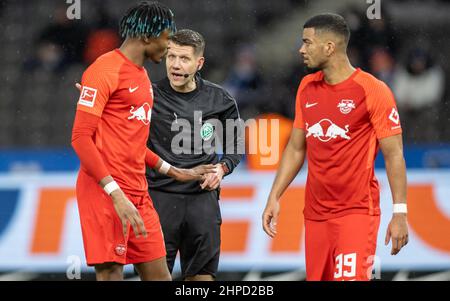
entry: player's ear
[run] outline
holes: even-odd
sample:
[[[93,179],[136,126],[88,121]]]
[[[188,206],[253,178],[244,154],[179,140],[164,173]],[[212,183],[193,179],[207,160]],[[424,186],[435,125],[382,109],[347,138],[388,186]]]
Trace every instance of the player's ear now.
[[[147,37],[145,35],[142,39],[145,44],[150,44],[152,40],[150,37]]]
[[[330,56],[335,52],[336,46],[335,42],[334,42],[330,40],[331,41],[327,41],[325,45],[325,52],[327,56]]]

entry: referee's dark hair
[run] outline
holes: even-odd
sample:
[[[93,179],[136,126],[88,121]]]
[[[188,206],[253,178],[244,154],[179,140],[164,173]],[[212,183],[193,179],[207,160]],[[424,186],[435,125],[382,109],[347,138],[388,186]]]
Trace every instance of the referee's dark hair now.
[[[194,48],[194,54],[197,56],[201,55],[201,57],[204,53],[205,47],[205,40],[201,34],[195,31],[188,29],[182,29],[173,34],[169,39],[172,41],[176,44],[182,46],[190,46]]]
[[[168,7],[156,1],[152,2],[144,1],[138,5],[130,8],[122,18],[120,22],[120,27],[119,31],[122,38],[142,38],[159,37],[161,33],[168,29],[172,33],[176,32],[176,28],[174,20],[174,15]]]
[[[344,42],[344,45],[346,48],[350,39],[350,30],[344,18],[338,14],[326,13],[324,14],[320,14],[313,17],[306,21],[303,28],[313,28],[317,31],[321,32],[330,32],[342,37]]]

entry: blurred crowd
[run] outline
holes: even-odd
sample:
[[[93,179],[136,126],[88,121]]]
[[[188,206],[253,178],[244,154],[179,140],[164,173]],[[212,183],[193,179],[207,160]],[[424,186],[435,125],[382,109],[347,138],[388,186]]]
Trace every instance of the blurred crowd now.
[[[49,72],[62,73],[72,64],[80,64],[89,65],[100,55],[118,47],[121,41],[118,35],[118,25],[117,21],[110,17],[104,5],[98,5],[96,8],[96,20],[94,20],[88,25],[76,20],[71,20],[67,18],[67,6],[61,6],[57,7],[52,23],[48,25],[39,33],[35,43],[35,51],[31,57],[25,61],[24,70],[31,72],[37,69]]]
[[[446,82],[445,74],[440,64],[435,58],[430,42],[426,40],[404,41],[393,28],[390,16],[386,11],[382,11],[383,19],[368,20],[364,12],[357,8],[350,8],[341,12],[347,21],[351,29],[351,39],[348,50],[349,56],[353,65],[373,74],[388,85],[394,93],[400,113],[406,143],[422,143],[438,141],[441,137],[438,132],[443,123],[448,123],[448,119],[441,117],[440,111],[449,111],[448,105],[444,101]],[[274,101],[267,93],[265,85],[276,85],[280,83],[269,82],[258,70],[257,59],[251,45],[237,49],[234,62],[225,81],[225,85],[236,98],[244,116],[250,117],[270,111],[292,119],[294,111],[289,103],[293,101],[299,83],[298,79],[305,75],[306,71],[300,62],[287,72],[281,82],[283,86],[287,88],[285,96],[288,100]]]
[[[446,78],[442,62],[436,56],[438,49],[432,48],[432,41],[425,36],[414,40],[406,38],[394,25],[393,19],[386,10],[382,10],[382,18],[377,20],[369,20],[360,8],[350,7],[340,12],[348,22],[352,35],[348,50],[349,56],[353,65],[371,73],[388,84],[394,93],[400,113],[406,143],[425,143],[445,140],[450,133],[446,132],[449,113],[448,103],[445,102],[446,90]],[[229,17],[232,21],[229,26],[236,25],[234,29],[226,28],[226,35],[222,34],[220,39],[216,36],[213,27],[194,25],[191,28],[204,34],[207,41],[206,55],[207,63],[201,75],[222,85],[236,98],[243,119],[267,117],[278,119],[285,125],[286,132],[280,133],[282,142],[289,134],[289,127],[294,117],[294,102],[297,88],[301,79],[306,73],[299,56],[297,60],[284,70],[281,76],[274,76],[269,72],[270,68],[262,68],[265,62],[258,57],[256,49],[258,47],[256,39],[260,34],[259,28],[275,26],[277,21],[282,20],[287,9],[308,4],[285,0],[280,2],[287,6],[275,11],[269,6],[264,10],[254,10],[256,18],[246,20],[251,23],[251,34]],[[69,20],[66,15],[67,5],[61,5],[57,7],[50,22],[43,26],[32,39],[32,49],[22,62],[21,72],[27,76],[31,74],[52,74],[58,77],[73,77],[73,71],[68,75],[67,71],[73,66],[79,66],[75,71],[82,70],[102,54],[120,46],[121,40],[117,32],[118,16],[111,16],[105,2],[97,1],[88,23],[75,20]],[[64,136],[70,131],[70,120],[74,116],[66,114]],[[48,132],[44,126],[39,135],[44,146],[46,141],[43,137]],[[215,6],[205,8],[208,13],[221,13],[211,11]],[[29,78],[30,83],[43,76],[39,75],[34,78]],[[233,2],[237,11],[243,10],[239,5]],[[193,19],[187,14],[188,20],[203,21],[200,19]],[[301,32],[301,23],[294,30]],[[62,87],[60,92],[68,91],[66,87]],[[60,111],[70,110],[61,106]],[[14,134],[8,141],[15,141]],[[295,48],[300,45],[283,46]]]

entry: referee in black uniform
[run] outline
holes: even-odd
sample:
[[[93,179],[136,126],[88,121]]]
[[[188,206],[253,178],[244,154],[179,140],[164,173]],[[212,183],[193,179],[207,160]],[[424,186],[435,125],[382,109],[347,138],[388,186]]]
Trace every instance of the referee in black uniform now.
[[[189,168],[202,164],[216,164],[217,172],[209,175],[204,182],[180,182],[151,170],[147,170],[147,177],[149,185],[149,192],[160,218],[165,240],[169,270],[172,272],[177,253],[179,250],[183,280],[214,280],[218,267],[220,251],[220,226],[222,222],[219,204],[220,192],[220,183],[223,177],[231,173],[239,163],[243,153],[242,126],[236,102],[222,87],[201,78],[198,72],[204,64],[203,54],[205,46],[204,38],[196,31],[180,30],[171,37],[166,61],[167,77],[153,84],[154,102],[152,113],[152,122],[148,147],[171,165],[182,168]],[[218,149],[223,151],[223,156],[218,155]]]

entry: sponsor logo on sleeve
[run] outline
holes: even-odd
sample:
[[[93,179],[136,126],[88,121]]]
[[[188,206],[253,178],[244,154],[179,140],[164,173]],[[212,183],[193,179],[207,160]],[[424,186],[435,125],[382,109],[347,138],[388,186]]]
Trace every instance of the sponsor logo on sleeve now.
[[[401,127],[400,122],[400,118],[398,113],[396,109],[397,108],[393,108],[389,116],[389,120],[393,122],[396,125],[392,127],[391,126],[391,130],[393,130],[397,129]]]
[[[92,88],[88,87],[83,87],[80,96],[78,103],[81,105],[82,105],[93,108],[94,106],[97,94],[97,89]]]

